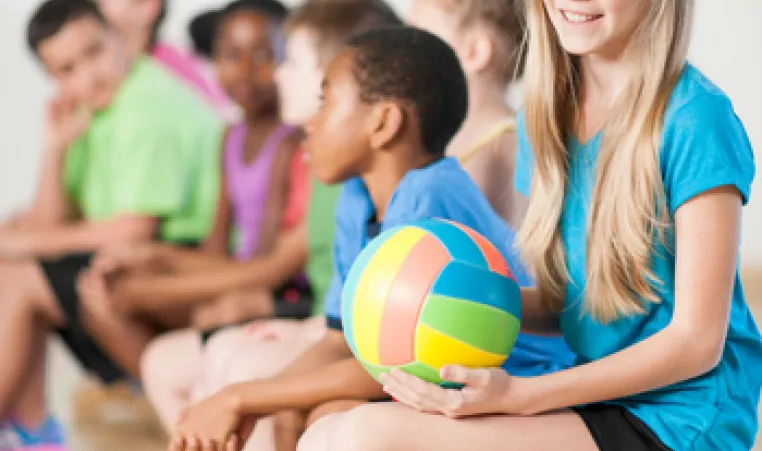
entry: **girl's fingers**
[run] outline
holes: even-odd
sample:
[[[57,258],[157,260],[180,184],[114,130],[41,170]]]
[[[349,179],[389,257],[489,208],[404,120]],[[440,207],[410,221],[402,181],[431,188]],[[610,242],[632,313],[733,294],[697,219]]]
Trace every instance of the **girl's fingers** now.
[[[238,435],[234,434],[228,439],[225,451],[238,451]]]
[[[183,436],[179,434],[175,433],[173,438],[170,443],[170,448],[169,446],[170,451],[184,451],[185,447],[185,442]]]

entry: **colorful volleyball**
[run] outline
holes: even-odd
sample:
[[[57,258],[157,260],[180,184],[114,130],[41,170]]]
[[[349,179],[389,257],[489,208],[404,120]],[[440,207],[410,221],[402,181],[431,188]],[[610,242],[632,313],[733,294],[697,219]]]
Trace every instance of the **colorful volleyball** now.
[[[504,363],[514,344],[520,328],[520,290],[503,256],[486,238],[465,226],[444,220],[426,220],[386,231],[370,242],[355,261],[345,283],[342,299],[342,319],[345,337],[355,356],[375,379],[394,368],[399,368],[430,382],[444,384],[438,373],[446,365],[460,365],[472,368],[498,367]]]

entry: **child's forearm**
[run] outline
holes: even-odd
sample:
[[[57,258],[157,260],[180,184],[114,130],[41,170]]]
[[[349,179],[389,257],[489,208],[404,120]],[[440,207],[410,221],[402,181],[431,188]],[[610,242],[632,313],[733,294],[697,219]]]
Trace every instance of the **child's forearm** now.
[[[17,241],[24,243],[24,253],[29,256],[46,257],[53,258],[68,254],[93,252],[110,243],[122,241],[142,241],[151,239],[155,225],[155,219],[144,217],[126,217],[103,222],[81,222],[71,225],[46,228],[37,228],[25,229],[18,232]]]
[[[281,240],[278,247],[271,255],[246,262],[240,262],[214,255],[208,255],[176,249],[169,249],[159,252],[158,265],[178,274],[152,276],[138,275],[126,276],[115,283],[113,291],[115,295],[128,303],[141,305],[144,309],[161,308],[198,303],[220,296],[229,291],[254,286],[273,289],[281,285],[303,268],[306,258],[306,232],[301,228],[286,234]]]
[[[272,379],[234,385],[225,390],[229,392],[238,413],[242,415],[270,414],[278,411],[296,409],[310,409],[327,402],[338,400],[365,400],[376,399],[386,396],[381,387],[353,357],[348,357],[313,372],[294,375],[285,375]]]
[[[669,326],[650,338],[617,353],[591,363],[557,373],[535,378],[526,403],[529,410],[525,413],[537,413],[586,404],[618,399],[654,390],[702,375],[715,367],[720,355],[694,332],[689,333],[673,326]]]
[[[31,222],[37,227],[47,227],[61,225],[69,218],[72,208],[70,202],[65,193],[63,178],[63,164],[66,154],[65,149],[59,149],[49,146],[44,149],[41,168],[33,205],[29,213]]]

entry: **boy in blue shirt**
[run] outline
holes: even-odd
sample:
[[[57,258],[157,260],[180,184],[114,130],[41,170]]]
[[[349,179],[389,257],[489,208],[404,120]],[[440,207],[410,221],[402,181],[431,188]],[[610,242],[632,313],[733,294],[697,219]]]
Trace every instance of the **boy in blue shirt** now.
[[[325,337],[280,375],[270,379],[232,385],[187,410],[174,432],[172,450],[196,449],[197,445],[211,443],[219,449],[226,443],[245,440],[247,433],[242,426],[244,417],[251,419],[286,411],[307,412],[323,404],[341,400],[368,400],[386,397],[380,385],[372,379],[354,358],[342,334],[339,307],[343,284],[354,260],[372,238],[384,230],[415,221],[437,217],[455,221],[478,231],[500,249],[522,283],[530,282],[512,251],[513,233],[491,207],[479,189],[455,160],[444,156],[446,147],[465,119],[468,102],[466,80],[455,53],[442,40],[427,32],[409,28],[389,28],[366,33],[353,39],[328,67],[322,89],[322,105],[318,113],[307,125],[306,155],[313,174],[326,184],[345,183],[336,209],[335,276],[326,298],[327,330]],[[303,424],[306,414],[298,413],[298,419]]]

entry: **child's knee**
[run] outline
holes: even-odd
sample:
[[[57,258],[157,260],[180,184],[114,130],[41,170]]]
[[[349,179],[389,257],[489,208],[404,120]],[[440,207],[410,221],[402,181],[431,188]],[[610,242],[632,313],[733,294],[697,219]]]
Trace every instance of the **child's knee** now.
[[[150,342],[141,356],[140,368],[141,372],[141,378],[143,383],[149,391],[155,386],[159,385],[163,387],[173,380],[178,379],[178,375],[172,371],[173,362],[177,359],[172,358],[180,353],[187,353],[193,351],[184,347],[185,336],[189,331],[178,331],[161,335]]]

